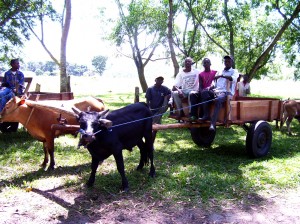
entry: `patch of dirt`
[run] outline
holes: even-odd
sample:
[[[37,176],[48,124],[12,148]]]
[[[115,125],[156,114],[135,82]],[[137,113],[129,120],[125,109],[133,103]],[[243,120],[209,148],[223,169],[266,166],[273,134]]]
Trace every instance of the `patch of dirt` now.
[[[81,191],[57,187],[51,188],[48,185],[49,189],[39,189],[31,188],[20,190],[4,189],[0,195],[0,223],[10,224],[19,223],[44,223],[51,224],[62,223],[66,224],[100,223],[169,223],[167,224],[178,223],[190,224],[197,223],[240,223],[244,224],[263,223],[282,223],[287,224],[299,222],[300,218],[300,189],[286,191],[275,194],[265,193],[265,196],[257,195],[249,195],[244,199],[240,201],[225,201],[219,206],[214,200],[210,200],[208,208],[198,207],[192,207],[187,203],[179,203],[175,204],[169,201],[154,201],[149,195],[144,198],[136,199],[133,193],[124,193],[110,196],[105,198],[98,194],[96,190],[86,191]]]

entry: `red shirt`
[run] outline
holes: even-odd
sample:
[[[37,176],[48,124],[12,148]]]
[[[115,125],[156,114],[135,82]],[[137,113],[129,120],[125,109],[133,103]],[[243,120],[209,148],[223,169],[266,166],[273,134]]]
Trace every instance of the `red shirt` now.
[[[202,89],[208,88],[211,84],[214,79],[217,72],[217,71],[212,70],[208,72],[204,71],[199,74],[199,80],[202,80]]]

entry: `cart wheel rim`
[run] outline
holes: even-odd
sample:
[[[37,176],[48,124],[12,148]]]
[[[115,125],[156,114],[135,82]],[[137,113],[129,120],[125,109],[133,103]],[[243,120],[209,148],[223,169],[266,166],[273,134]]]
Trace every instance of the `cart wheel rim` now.
[[[263,148],[267,143],[267,137],[266,133],[262,132],[264,133],[260,133],[258,137],[257,146],[259,148]]]

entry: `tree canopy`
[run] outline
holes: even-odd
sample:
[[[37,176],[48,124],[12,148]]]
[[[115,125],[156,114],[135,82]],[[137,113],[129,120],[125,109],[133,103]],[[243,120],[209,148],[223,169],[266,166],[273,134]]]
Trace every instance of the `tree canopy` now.
[[[1,0],[0,5],[0,61],[6,61],[13,57],[18,57],[18,49],[22,47],[25,41],[30,38],[30,32],[28,29],[27,23],[31,25],[31,26],[35,26],[38,18],[42,15],[54,18],[55,12],[52,7],[50,0]]]

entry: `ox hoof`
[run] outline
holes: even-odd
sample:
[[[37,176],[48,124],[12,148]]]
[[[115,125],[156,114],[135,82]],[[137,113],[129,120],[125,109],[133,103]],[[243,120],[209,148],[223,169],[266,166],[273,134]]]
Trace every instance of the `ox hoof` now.
[[[47,171],[53,171],[55,169],[54,166],[49,166],[47,169]]]
[[[150,177],[154,178],[156,176],[156,172],[154,171],[150,171],[149,174]]]
[[[137,170],[139,171],[143,169],[143,166],[142,165],[138,165],[136,169]]]
[[[127,186],[128,187],[123,187],[122,185],[121,190],[123,192],[127,192],[125,193],[129,192],[129,187]]]
[[[94,183],[93,182],[89,182],[89,180],[86,184],[86,186],[90,188],[93,187]]]

